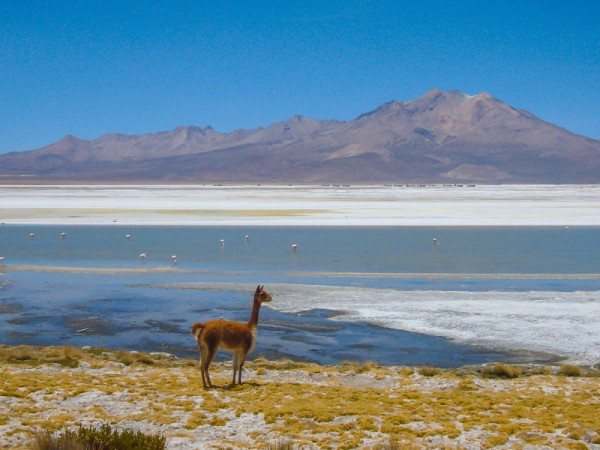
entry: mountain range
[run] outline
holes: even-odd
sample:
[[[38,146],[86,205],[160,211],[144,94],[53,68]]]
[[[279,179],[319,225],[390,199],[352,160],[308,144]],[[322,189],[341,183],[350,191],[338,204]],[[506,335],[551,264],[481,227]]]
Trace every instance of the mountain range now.
[[[185,126],[169,131],[138,135],[108,134],[91,141],[69,136],[40,149],[0,154],[0,180],[147,182],[253,183],[347,183],[360,184],[395,183],[600,183],[600,140],[577,135],[545,121],[526,111],[516,109],[486,93],[467,95],[462,92],[433,89],[415,100],[387,103],[350,121],[319,120],[298,116],[260,128],[221,133],[210,127]]]

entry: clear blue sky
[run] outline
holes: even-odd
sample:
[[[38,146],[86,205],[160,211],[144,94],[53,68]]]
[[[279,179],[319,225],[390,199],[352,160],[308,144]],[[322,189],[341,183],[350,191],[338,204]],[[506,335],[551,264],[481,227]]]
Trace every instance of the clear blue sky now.
[[[580,134],[600,139],[600,2],[595,0],[543,1],[416,1],[388,0],[376,1],[282,1],[145,1],[109,0],[39,1],[2,1],[0,7],[0,152],[25,150],[47,145],[69,134],[90,140],[107,133],[136,134],[169,130],[182,125],[210,125],[222,132],[267,125],[300,114],[311,118],[349,120],[390,100],[411,100],[434,87],[446,90],[457,89],[469,94],[485,91],[514,106]]]

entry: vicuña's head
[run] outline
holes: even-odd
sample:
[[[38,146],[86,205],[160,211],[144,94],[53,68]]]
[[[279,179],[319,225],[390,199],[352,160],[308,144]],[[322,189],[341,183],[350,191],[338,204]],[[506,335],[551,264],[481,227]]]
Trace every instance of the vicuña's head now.
[[[264,289],[264,285],[262,286],[258,285],[254,294],[254,298],[260,302],[261,303],[266,302],[270,302],[272,299],[271,295],[267,293]]]

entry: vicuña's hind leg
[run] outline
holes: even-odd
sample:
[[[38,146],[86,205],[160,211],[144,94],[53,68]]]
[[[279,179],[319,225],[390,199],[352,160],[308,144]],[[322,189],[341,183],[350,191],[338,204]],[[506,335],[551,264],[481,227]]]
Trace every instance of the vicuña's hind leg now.
[[[237,380],[238,384],[242,384],[242,371],[245,360],[247,355],[247,351],[241,349],[234,352],[233,373],[232,385],[236,385],[236,371],[237,373]]]
[[[213,387],[208,374],[208,368],[214,357],[215,352],[211,355],[210,349],[204,344],[199,345],[200,349],[200,373],[202,376],[202,388],[207,389]]]
[[[197,341],[198,346],[199,350],[200,362],[200,369],[202,380],[203,388],[207,388],[208,386],[206,382],[204,367],[207,351],[200,341]]]
[[[207,381],[206,383],[205,371],[204,366],[205,368],[205,362],[207,351],[204,347],[199,344],[200,352],[200,369],[202,380],[203,388],[208,388]]]
[[[217,348],[212,349],[205,345],[202,345],[202,357],[201,368],[203,383],[203,388],[212,388],[213,386],[209,374],[209,367],[216,354]]]

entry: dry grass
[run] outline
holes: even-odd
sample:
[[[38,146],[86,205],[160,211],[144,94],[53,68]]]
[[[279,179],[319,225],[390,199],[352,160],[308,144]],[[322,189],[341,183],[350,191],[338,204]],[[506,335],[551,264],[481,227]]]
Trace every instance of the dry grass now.
[[[487,366],[483,367],[482,372],[485,375],[492,377],[506,378],[510,379],[520,377],[523,373],[523,369],[518,366],[502,364],[494,364]]]
[[[430,377],[440,374],[440,369],[438,368],[433,367],[429,366],[423,366],[418,369],[418,373],[423,376]]]
[[[17,346],[0,345],[0,362],[12,364],[22,364],[35,367],[45,364],[58,364],[65,367],[75,368],[83,362],[98,366],[110,361],[117,362],[127,365],[135,365],[140,364],[161,366],[162,367],[178,365],[194,365],[193,362],[176,358],[166,354],[151,354],[94,348],[81,348],[70,346],[54,346],[50,347],[21,345]]]
[[[37,430],[29,443],[28,450],[87,450],[83,443],[79,442],[72,436],[63,434],[57,437],[48,431],[41,431]]]
[[[287,438],[278,438],[274,443],[268,444],[265,448],[265,450],[294,450],[298,448],[298,447],[291,439]]]
[[[154,435],[147,435],[140,432],[134,432],[130,430],[114,430],[109,424],[103,424],[98,427],[80,427],[75,431],[66,431],[54,434],[48,431],[37,431],[28,446],[28,450],[164,450],[166,443],[164,436]]]
[[[398,441],[393,438],[391,438],[386,442],[385,442],[378,447],[377,446],[377,450],[403,450],[407,448],[403,446],[398,442]]]
[[[48,364],[49,363],[59,364],[66,367],[77,367],[80,361],[85,360],[85,353],[81,350],[75,347],[45,347],[21,346],[11,347],[13,346],[0,345],[0,362],[19,363],[34,365]]]
[[[570,448],[600,445],[600,389],[597,370],[581,370],[577,377],[564,376],[573,369],[544,369],[500,364],[456,369],[392,367],[352,363],[330,366],[260,359],[248,362],[244,385],[228,388],[231,363],[214,363],[213,381],[222,388],[202,391],[198,371],[193,362],[161,355],[132,354],[96,349],[17,347],[0,346],[0,392],[4,398],[0,405],[0,440],[11,443],[8,448],[19,449],[19,436],[32,437],[36,430],[60,431],[70,427],[108,422],[112,425],[137,423],[144,424],[146,433],[190,439],[194,442],[207,438],[225,448],[447,448],[475,445],[485,448],[499,446],[540,448],[544,446]],[[47,366],[68,358],[79,359],[79,366]]]
[[[572,365],[564,365],[559,368],[558,374],[560,375],[572,377],[578,377],[583,375],[583,371],[581,367]]]

